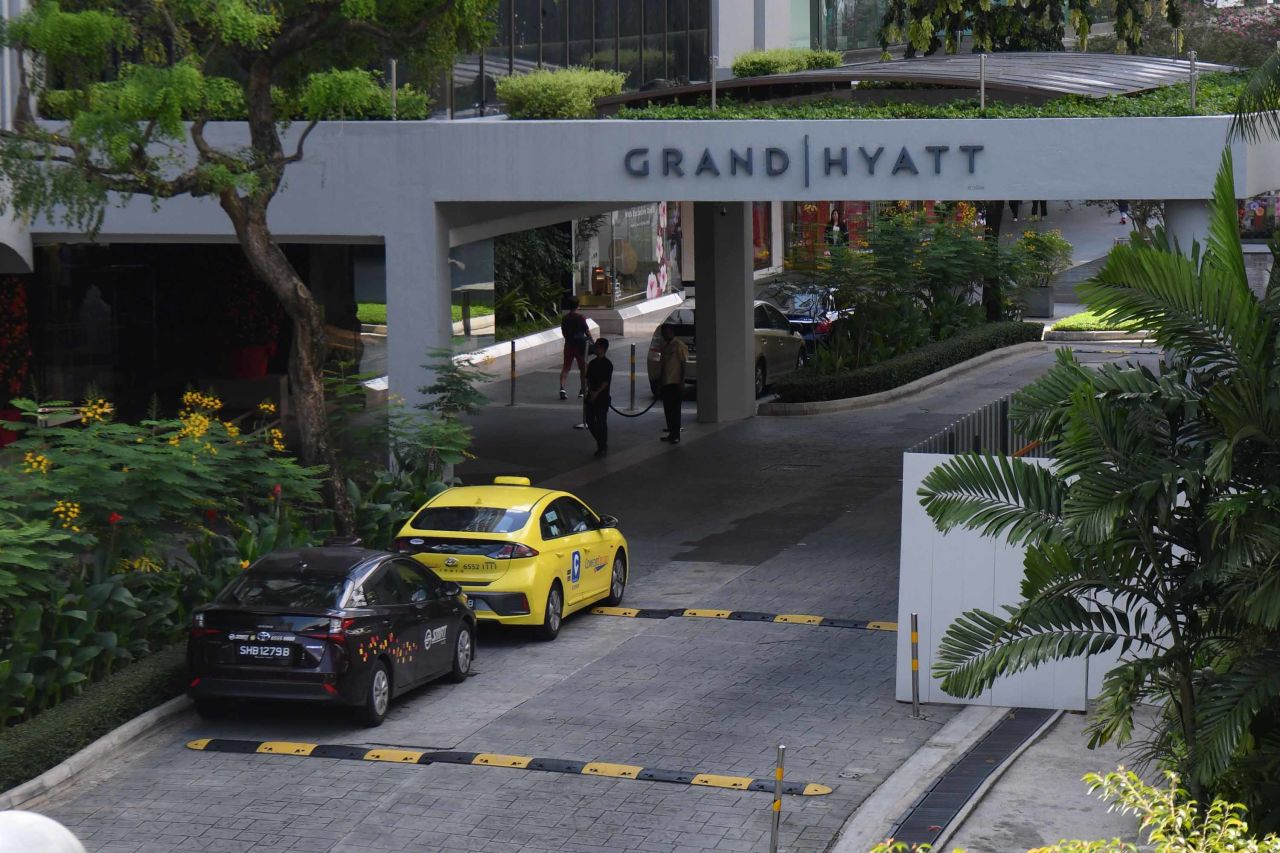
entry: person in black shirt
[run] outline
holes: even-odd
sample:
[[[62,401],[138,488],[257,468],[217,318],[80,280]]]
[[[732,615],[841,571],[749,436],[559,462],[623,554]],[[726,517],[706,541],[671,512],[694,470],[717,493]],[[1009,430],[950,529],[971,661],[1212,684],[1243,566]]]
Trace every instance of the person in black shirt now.
[[[561,328],[564,343],[562,369],[560,377],[559,399],[564,400],[568,398],[564,385],[570,369],[576,361],[580,374],[580,388],[578,396],[583,398],[585,390],[585,381],[586,358],[590,343],[590,330],[586,319],[578,311],[579,302],[575,297],[567,302],[568,311],[562,319]]]
[[[596,457],[606,456],[608,443],[607,418],[611,400],[609,392],[613,370],[613,365],[606,355],[609,344],[606,339],[601,338],[595,341],[593,348],[594,357],[588,366],[586,372],[586,397],[584,407],[586,423],[597,443]]]

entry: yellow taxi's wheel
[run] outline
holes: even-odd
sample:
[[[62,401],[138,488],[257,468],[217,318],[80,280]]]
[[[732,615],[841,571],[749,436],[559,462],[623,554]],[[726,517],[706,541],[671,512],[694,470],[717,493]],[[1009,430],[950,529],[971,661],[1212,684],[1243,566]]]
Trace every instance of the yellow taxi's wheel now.
[[[620,550],[615,557],[612,570],[609,595],[604,602],[609,606],[618,606],[622,600],[627,578],[625,557]]]
[[[563,617],[563,594],[560,584],[556,580],[549,591],[545,609],[544,622],[537,631],[539,638],[548,641],[554,640],[559,632]]]

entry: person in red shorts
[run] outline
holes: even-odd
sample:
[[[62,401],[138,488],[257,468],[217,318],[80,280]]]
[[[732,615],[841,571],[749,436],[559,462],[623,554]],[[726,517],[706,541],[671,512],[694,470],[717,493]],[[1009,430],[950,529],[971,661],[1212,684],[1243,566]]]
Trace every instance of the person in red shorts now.
[[[565,382],[572,365],[576,362],[578,367],[580,383],[578,397],[584,397],[586,382],[586,356],[591,343],[590,331],[586,319],[578,311],[579,301],[572,297],[567,303],[568,309],[562,320],[561,329],[564,342],[562,370],[560,376],[559,400],[567,400]]]

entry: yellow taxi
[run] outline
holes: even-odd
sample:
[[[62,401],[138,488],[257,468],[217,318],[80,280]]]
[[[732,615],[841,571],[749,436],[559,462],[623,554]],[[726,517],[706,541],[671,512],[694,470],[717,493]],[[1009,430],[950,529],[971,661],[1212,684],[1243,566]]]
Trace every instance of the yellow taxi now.
[[[460,584],[478,619],[508,625],[533,626],[544,640],[555,639],[565,616],[601,601],[615,606],[621,602],[628,576],[628,550],[616,518],[598,515],[576,497],[564,492],[531,487],[527,477],[496,477],[493,485],[453,487],[430,499],[401,530],[394,545],[444,579]]]

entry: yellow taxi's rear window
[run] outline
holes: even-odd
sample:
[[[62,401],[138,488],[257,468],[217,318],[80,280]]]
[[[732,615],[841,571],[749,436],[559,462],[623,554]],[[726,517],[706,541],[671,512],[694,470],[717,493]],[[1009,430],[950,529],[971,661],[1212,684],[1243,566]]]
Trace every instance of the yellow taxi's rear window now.
[[[422,509],[410,523],[414,529],[425,531],[474,532],[481,533],[511,533],[522,529],[528,521],[530,512],[521,510],[472,506],[433,506]]]

